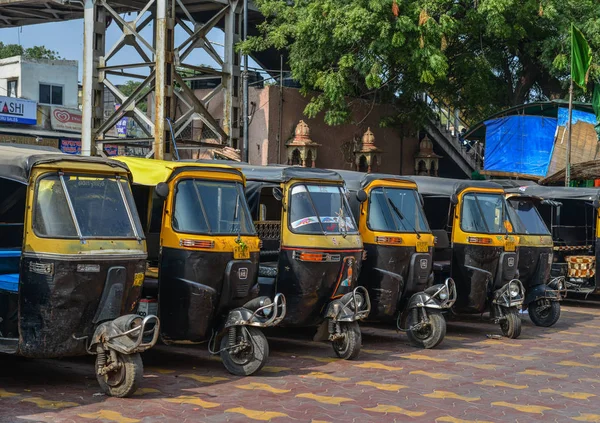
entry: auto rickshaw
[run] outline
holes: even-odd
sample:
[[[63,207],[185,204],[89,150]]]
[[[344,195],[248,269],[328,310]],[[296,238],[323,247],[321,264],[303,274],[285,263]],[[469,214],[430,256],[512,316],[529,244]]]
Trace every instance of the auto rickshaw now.
[[[159,326],[158,318],[152,314],[142,318],[135,314],[144,278],[146,244],[130,189],[128,168],[121,163],[96,157],[82,157],[63,154],[58,149],[3,144],[0,148],[0,307],[0,352],[32,358],[57,358],[89,354],[96,355],[95,373],[102,390],[109,395],[123,398],[134,393],[143,376],[143,366],[140,353],[153,346],[157,339]]]
[[[411,343],[420,348],[433,348],[443,341],[446,330],[446,322],[441,312],[452,306],[456,298],[456,290],[452,278],[447,278],[444,283],[431,286],[434,238],[425,218],[415,182],[401,176],[378,174],[368,174],[350,171],[337,171],[344,179],[350,193],[349,204],[359,227],[366,254],[357,283],[367,288],[372,304],[372,309],[368,319],[372,321],[395,321],[398,329],[406,332]],[[403,328],[402,322],[406,324],[407,329]]]
[[[530,184],[512,188],[507,192],[538,197],[544,200],[538,206],[541,217],[549,228],[552,236],[554,253],[551,271],[551,278],[564,277],[564,287],[568,293],[572,293],[588,295],[600,292],[600,277],[596,271],[596,264],[599,258],[600,250],[599,200],[600,190],[593,188],[557,187],[543,186],[531,183]],[[511,181],[516,185],[520,181]]]
[[[451,275],[456,284],[457,299],[452,309],[459,313],[475,313],[479,314],[489,311],[493,321],[500,324],[503,335],[512,338],[517,338],[521,331],[521,322],[518,311],[524,301],[524,287],[517,278],[518,261],[516,250],[518,239],[513,233],[513,224],[507,210],[504,188],[493,182],[457,180],[424,176],[411,178],[417,182],[419,193],[424,196],[425,214],[436,240],[433,257],[433,267],[437,282]]]
[[[550,276],[553,259],[553,245],[551,233],[538,212],[536,204],[557,205],[549,201],[519,193],[506,193],[509,214],[513,217],[511,221],[515,223],[514,232],[520,240],[517,247],[519,280],[523,283],[526,294],[522,306],[523,310],[527,310],[531,320],[536,326],[549,327],[555,324],[560,316],[560,301],[566,293],[563,276],[552,278]]]
[[[116,157],[129,166],[133,176],[133,191],[138,211],[143,218],[144,228],[148,241],[149,267],[143,293],[144,297],[158,301],[158,313],[162,322],[160,338],[165,344],[183,344],[208,342],[209,353],[220,355],[226,369],[234,375],[247,376],[259,371],[267,361],[269,353],[268,341],[260,328],[277,325],[285,315],[285,298],[282,294],[273,295],[273,301],[267,296],[259,296],[258,282],[259,240],[251,220],[243,189],[245,181],[240,171],[226,165],[163,161],[129,157]]]
[[[262,245],[260,256],[259,281],[261,292],[268,294],[279,292],[284,293],[287,301],[287,313],[281,325],[287,327],[319,327],[315,336],[316,341],[331,341],[335,354],[342,359],[354,359],[359,356],[361,345],[361,334],[358,322],[368,316],[371,306],[367,290],[356,283],[361,264],[363,247],[358,229],[347,202],[343,179],[334,171],[288,166],[262,166],[240,165],[247,180],[246,196]]]

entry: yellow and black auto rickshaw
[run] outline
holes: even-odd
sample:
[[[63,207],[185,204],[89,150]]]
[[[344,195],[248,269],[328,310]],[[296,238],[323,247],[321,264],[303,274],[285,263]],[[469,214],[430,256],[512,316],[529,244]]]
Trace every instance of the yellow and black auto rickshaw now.
[[[72,156],[50,148],[3,145],[0,149],[0,308],[0,352],[34,358],[56,358],[87,354],[96,354],[96,376],[103,391],[111,396],[124,397],[133,393],[144,375],[140,353],[155,344],[158,333],[158,319],[152,315],[141,318],[135,313],[144,277],[146,245],[130,189],[128,169],[121,163],[99,158]]]
[[[337,171],[344,178],[349,194],[349,204],[359,227],[366,256],[363,261],[358,283],[367,288],[373,307],[369,316],[369,321],[395,321],[398,329],[406,332],[412,344],[422,348],[433,348],[443,340],[446,330],[446,321],[441,313],[453,305],[456,298],[456,291],[453,280],[449,277],[441,284],[432,285],[432,254],[434,239],[425,217],[415,182],[401,176],[378,174],[368,174],[350,171]]]
[[[333,171],[286,166],[255,166],[245,165],[240,167],[248,180],[246,194],[255,225],[262,242],[259,276],[261,291],[269,295],[277,291],[285,294],[287,302],[287,314],[281,325],[288,327],[319,327],[314,339],[331,341],[335,353],[339,358],[354,359],[358,357],[361,346],[361,334],[358,322],[368,316],[371,307],[367,290],[356,284],[361,264],[363,247],[358,229],[347,202],[343,179]]]
[[[517,338],[521,331],[521,322],[518,311],[524,301],[524,288],[517,278],[518,262],[516,250],[518,239],[513,233],[513,224],[507,210],[504,188],[494,182],[457,180],[432,177],[412,177],[417,182],[419,193],[424,196],[424,207],[428,222],[436,239],[433,257],[434,261],[433,267],[436,280],[441,281],[450,275],[455,280],[457,291],[457,299],[452,310],[461,313],[483,313],[488,310],[492,319],[500,325],[503,334],[510,338]]]
[[[161,319],[161,340],[167,344],[208,342],[209,352],[220,355],[227,370],[236,375],[250,375],[260,370],[265,364],[269,354],[268,342],[260,328],[277,325],[285,315],[285,299],[282,295],[260,296],[257,282],[259,254],[259,240],[252,222],[244,194],[244,178],[240,171],[226,165],[185,162],[173,162],[127,157],[116,158],[127,164],[133,175],[133,191],[139,214],[143,216],[144,228],[148,241],[149,268],[143,294],[146,298],[158,299],[158,313]]]
[[[597,272],[597,263],[600,257],[600,203],[599,198],[600,190],[596,188],[586,188],[543,186],[531,183],[508,189],[508,192],[527,196],[531,196],[543,199],[538,205],[538,209],[542,218],[550,230],[553,242],[553,259],[551,273],[554,282],[560,277],[564,278],[564,287],[568,293],[587,295],[600,292],[600,276]],[[510,182],[516,185],[520,184],[519,180]],[[556,282],[553,288],[560,290]]]

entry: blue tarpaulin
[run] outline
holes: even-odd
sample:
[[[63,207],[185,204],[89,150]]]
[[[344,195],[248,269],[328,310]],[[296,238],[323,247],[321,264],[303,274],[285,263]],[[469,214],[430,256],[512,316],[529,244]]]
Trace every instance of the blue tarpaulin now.
[[[486,121],[486,136],[484,156],[484,170],[489,171],[510,172],[545,177],[551,159],[558,119],[539,116],[516,115]]]
[[[597,119],[594,114],[578,110],[572,110],[572,120],[573,126],[579,122],[583,122],[588,123],[595,126],[597,123]],[[568,108],[558,108],[558,126],[562,126],[566,127],[568,119]]]

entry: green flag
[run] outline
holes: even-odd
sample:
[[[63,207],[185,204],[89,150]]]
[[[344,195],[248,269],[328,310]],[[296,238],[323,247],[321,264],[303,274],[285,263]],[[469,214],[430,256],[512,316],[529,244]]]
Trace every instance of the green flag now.
[[[585,91],[586,89],[588,73],[592,60],[592,50],[581,32],[572,23],[571,28],[571,39],[572,43],[571,50],[571,75],[573,82],[579,86]]]

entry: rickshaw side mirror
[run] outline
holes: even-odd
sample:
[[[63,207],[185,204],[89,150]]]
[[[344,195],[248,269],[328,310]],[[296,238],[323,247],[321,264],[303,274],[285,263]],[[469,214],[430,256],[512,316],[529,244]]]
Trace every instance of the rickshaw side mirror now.
[[[361,189],[357,191],[356,196],[357,200],[361,203],[365,202],[367,200],[368,196],[365,190]]]
[[[278,201],[282,201],[283,197],[283,193],[280,187],[274,187],[272,193],[273,191],[273,197]]]
[[[458,196],[456,194],[452,194],[450,198],[451,203],[455,205],[458,204]]]
[[[595,199],[592,204],[594,208],[599,208],[600,206],[600,201],[599,199]]]
[[[159,182],[155,187],[155,191],[158,197],[164,200],[166,199],[169,193],[169,187],[167,183],[163,182]]]

